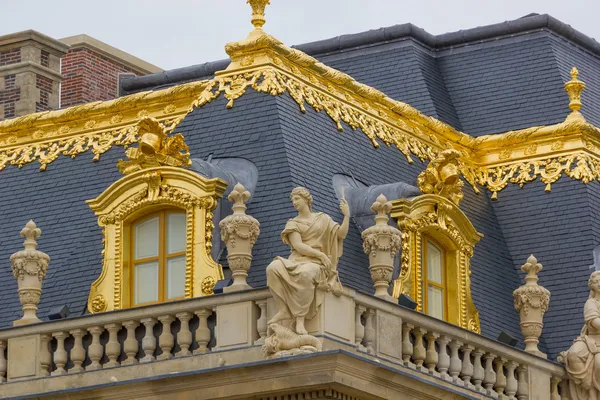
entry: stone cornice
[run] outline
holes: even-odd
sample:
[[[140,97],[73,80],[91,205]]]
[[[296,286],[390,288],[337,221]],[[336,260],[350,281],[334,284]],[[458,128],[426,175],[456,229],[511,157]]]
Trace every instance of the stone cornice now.
[[[12,74],[16,74],[26,72],[33,72],[35,73],[56,81],[56,80],[60,81],[62,78],[61,74],[49,68],[43,66],[39,64],[32,61],[21,61],[21,62],[0,66],[0,74],[4,76]]]
[[[5,49],[23,47],[26,42],[36,43],[38,46],[43,45],[47,51],[48,49],[54,54],[60,57],[69,50],[69,46],[55,39],[34,30],[28,30],[1,36],[0,39],[0,47],[7,48]]]
[[[58,41],[70,46],[70,49],[85,48],[89,49],[94,52],[106,57],[116,62],[124,65],[139,73],[145,74],[162,72],[162,69],[141,59],[98,40],[85,34],[77,35],[63,38]]]

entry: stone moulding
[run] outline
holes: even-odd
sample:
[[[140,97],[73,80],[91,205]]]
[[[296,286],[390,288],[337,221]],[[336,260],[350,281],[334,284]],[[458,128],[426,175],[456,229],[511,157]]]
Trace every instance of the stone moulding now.
[[[470,288],[470,262],[474,247],[484,235],[477,232],[470,221],[454,202],[438,195],[426,194],[410,199],[401,199],[392,201],[391,217],[397,219],[398,226],[402,233],[402,243],[400,275],[394,282],[393,297],[397,298],[404,293],[417,301],[417,311],[422,311],[423,300],[421,259],[423,240],[423,235],[428,235],[441,243],[446,251],[446,274],[448,299],[458,299],[458,304],[449,303],[447,321],[480,334],[479,314],[472,300]]]
[[[130,307],[128,253],[129,243],[128,232],[128,224],[146,213],[172,206],[186,211],[186,270],[185,299],[211,294],[215,282],[223,278],[222,268],[211,257],[209,244],[212,238],[212,213],[228,184],[217,178],[207,179],[194,172],[182,168],[161,166],[141,170],[125,176],[113,184],[95,199],[86,202],[95,213],[104,236],[103,267],[99,278],[92,284],[88,301],[88,308],[91,313],[120,309]]]

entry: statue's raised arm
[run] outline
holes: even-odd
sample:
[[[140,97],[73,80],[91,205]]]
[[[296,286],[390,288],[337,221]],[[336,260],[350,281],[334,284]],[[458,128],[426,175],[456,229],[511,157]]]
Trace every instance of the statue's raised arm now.
[[[268,323],[269,326],[276,324],[291,329],[296,335],[308,335],[304,325],[305,320],[314,318],[325,294],[320,288],[333,288],[338,282],[337,263],[342,254],[343,241],[347,234],[350,214],[347,202],[343,198],[339,207],[344,217],[341,226],[325,213],[312,211],[312,196],[306,188],[298,187],[291,191],[290,198],[299,215],[287,221],[281,236],[283,242],[289,245],[291,251],[288,258],[278,257],[266,267],[267,284],[273,296],[278,312]]]

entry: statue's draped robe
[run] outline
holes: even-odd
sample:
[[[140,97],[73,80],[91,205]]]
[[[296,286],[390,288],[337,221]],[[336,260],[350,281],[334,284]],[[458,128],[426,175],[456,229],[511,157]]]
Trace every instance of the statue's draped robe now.
[[[288,307],[292,317],[303,317],[310,319],[314,317],[324,297],[324,292],[318,288],[327,284],[333,285],[337,276],[337,264],[342,252],[342,245],[343,239],[338,238],[339,225],[326,214],[322,213],[315,213],[312,221],[303,221],[296,218],[288,220],[281,235],[282,240],[291,247],[291,253],[288,259],[277,257],[275,262],[271,263],[267,269],[267,284],[273,294],[280,297]],[[293,248],[288,236],[293,232],[298,232],[304,244],[327,255],[332,263],[331,269],[327,270],[318,258],[305,256]]]
[[[581,332],[581,336],[576,339],[573,344],[564,357],[565,367],[570,378],[570,382],[569,387],[572,400],[600,400],[600,331],[592,326],[591,322],[595,319],[600,317],[600,301],[591,298],[586,301],[584,308],[584,315],[585,325]]]

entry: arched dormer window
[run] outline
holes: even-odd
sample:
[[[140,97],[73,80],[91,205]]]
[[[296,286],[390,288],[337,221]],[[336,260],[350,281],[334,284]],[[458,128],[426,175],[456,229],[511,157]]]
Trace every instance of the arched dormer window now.
[[[87,202],[97,216],[104,233],[103,269],[99,277],[91,286],[87,309],[92,313],[126,308],[182,298],[190,298],[212,294],[212,286],[223,277],[222,267],[211,258],[213,227],[213,211],[227,184],[219,178],[208,179],[190,170],[174,167],[154,167],[133,172],[114,183],[99,196]],[[184,284],[182,293],[181,280]]]
[[[402,233],[401,258],[400,274],[394,282],[393,296],[397,298],[402,294],[408,295],[418,303],[417,310],[473,331],[480,333],[479,316],[471,297],[470,284],[470,262],[475,244],[481,239],[482,235],[477,232],[467,217],[454,202],[436,194],[427,194],[408,199],[393,200],[391,216],[397,219],[398,226]]]
[[[127,229],[131,239],[131,249],[128,256],[131,305],[136,306],[185,298],[186,262],[186,215],[184,210],[174,209],[163,209],[140,218],[129,225]]]

